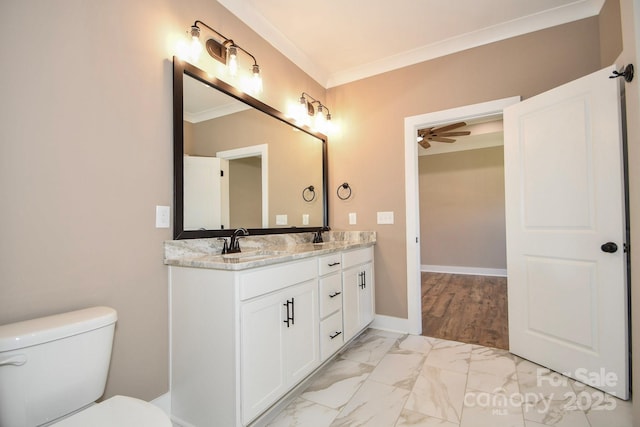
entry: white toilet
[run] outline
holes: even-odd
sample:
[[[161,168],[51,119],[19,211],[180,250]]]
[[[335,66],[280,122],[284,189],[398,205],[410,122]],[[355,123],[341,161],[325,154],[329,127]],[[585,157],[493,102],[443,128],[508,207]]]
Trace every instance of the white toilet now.
[[[106,307],[94,307],[82,310],[0,326],[0,427],[32,427],[44,425],[54,425],[58,427],[171,427],[172,423],[161,409],[145,401],[123,396],[115,396],[97,404],[93,404],[104,392],[110,362],[113,337],[117,315],[114,309]]]

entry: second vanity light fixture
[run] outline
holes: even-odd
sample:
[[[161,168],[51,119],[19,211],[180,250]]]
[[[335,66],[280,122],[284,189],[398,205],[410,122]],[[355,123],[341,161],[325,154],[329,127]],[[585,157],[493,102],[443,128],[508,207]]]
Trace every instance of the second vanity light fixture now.
[[[260,73],[260,68],[255,57],[245,49],[238,45],[231,39],[228,38],[201,21],[196,20],[192,26],[189,33],[192,39],[190,51],[191,57],[196,62],[203,49],[200,40],[201,31],[200,26],[204,27],[215,34],[220,40],[212,38],[207,39],[205,46],[207,51],[211,57],[226,65],[231,76],[236,77],[238,70],[238,52],[240,51],[246,54],[253,60],[252,71],[252,84],[254,93],[260,93],[262,90],[262,79]]]
[[[328,108],[319,101],[303,91],[299,100],[301,111],[299,121],[306,125],[310,126],[316,130],[323,133],[327,133],[328,124],[331,120],[331,114]],[[313,117],[314,121],[313,126],[311,123],[310,117]]]

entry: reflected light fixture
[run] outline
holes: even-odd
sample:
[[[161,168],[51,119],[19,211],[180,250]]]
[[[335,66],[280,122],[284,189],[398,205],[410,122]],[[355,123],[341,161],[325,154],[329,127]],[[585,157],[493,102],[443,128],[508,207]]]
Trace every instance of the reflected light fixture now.
[[[190,59],[194,62],[198,61],[203,49],[200,39],[201,31],[200,25],[214,34],[216,38],[210,38],[206,40],[205,47],[208,54],[213,58],[227,66],[229,73],[232,77],[236,77],[238,70],[238,51],[243,52],[253,60],[253,64],[251,69],[252,77],[252,86],[254,93],[258,93],[262,91],[262,79],[260,73],[260,68],[255,57],[245,49],[235,43],[233,40],[226,37],[211,27],[201,21],[196,20],[192,26],[189,33],[192,39],[189,51]]]
[[[323,133],[327,133],[329,124],[331,120],[331,114],[328,107],[305,92],[303,92],[299,100],[300,106],[298,121],[305,125],[310,126],[311,124],[311,118],[313,118],[313,128],[317,131]]]

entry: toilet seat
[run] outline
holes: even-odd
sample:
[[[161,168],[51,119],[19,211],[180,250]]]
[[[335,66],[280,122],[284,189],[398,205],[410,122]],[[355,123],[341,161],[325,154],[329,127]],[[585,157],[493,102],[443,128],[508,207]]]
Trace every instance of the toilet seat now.
[[[52,427],[85,427],[89,426],[94,427],[171,427],[172,423],[167,416],[161,409],[154,405],[139,399],[123,396],[114,396],[102,402],[92,406],[65,419],[52,425]]]

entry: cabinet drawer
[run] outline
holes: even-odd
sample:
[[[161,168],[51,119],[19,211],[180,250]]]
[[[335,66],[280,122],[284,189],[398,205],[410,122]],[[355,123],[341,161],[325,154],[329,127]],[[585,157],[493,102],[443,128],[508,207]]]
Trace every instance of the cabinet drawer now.
[[[240,276],[240,299],[245,300],[312,279],[316,277],[316,261],[314,258],[293,263],[288,263],[256,270],[245,272]]]
[[[357,249],[352,251],[346,252],[342,254],[342,267],[347,268],[352,266],[369,262],[373,260],[373,247],[366,247],[368,248]]]
[[[320,317],[323,318],[332,313],[342,308],[342,281],[340,273],[336,273],[322,278],[320,280]]]
[[[344,344],[342,324],[342,312],[338,311],[320,323],[320,344],[321,360],[325,360],[337,351]]]
[[[319,275],[321,276],[335,271],[339,271],[342,267],[342,259],[340,253],[337,253],[324,256],[318,258],[318,267]]]

